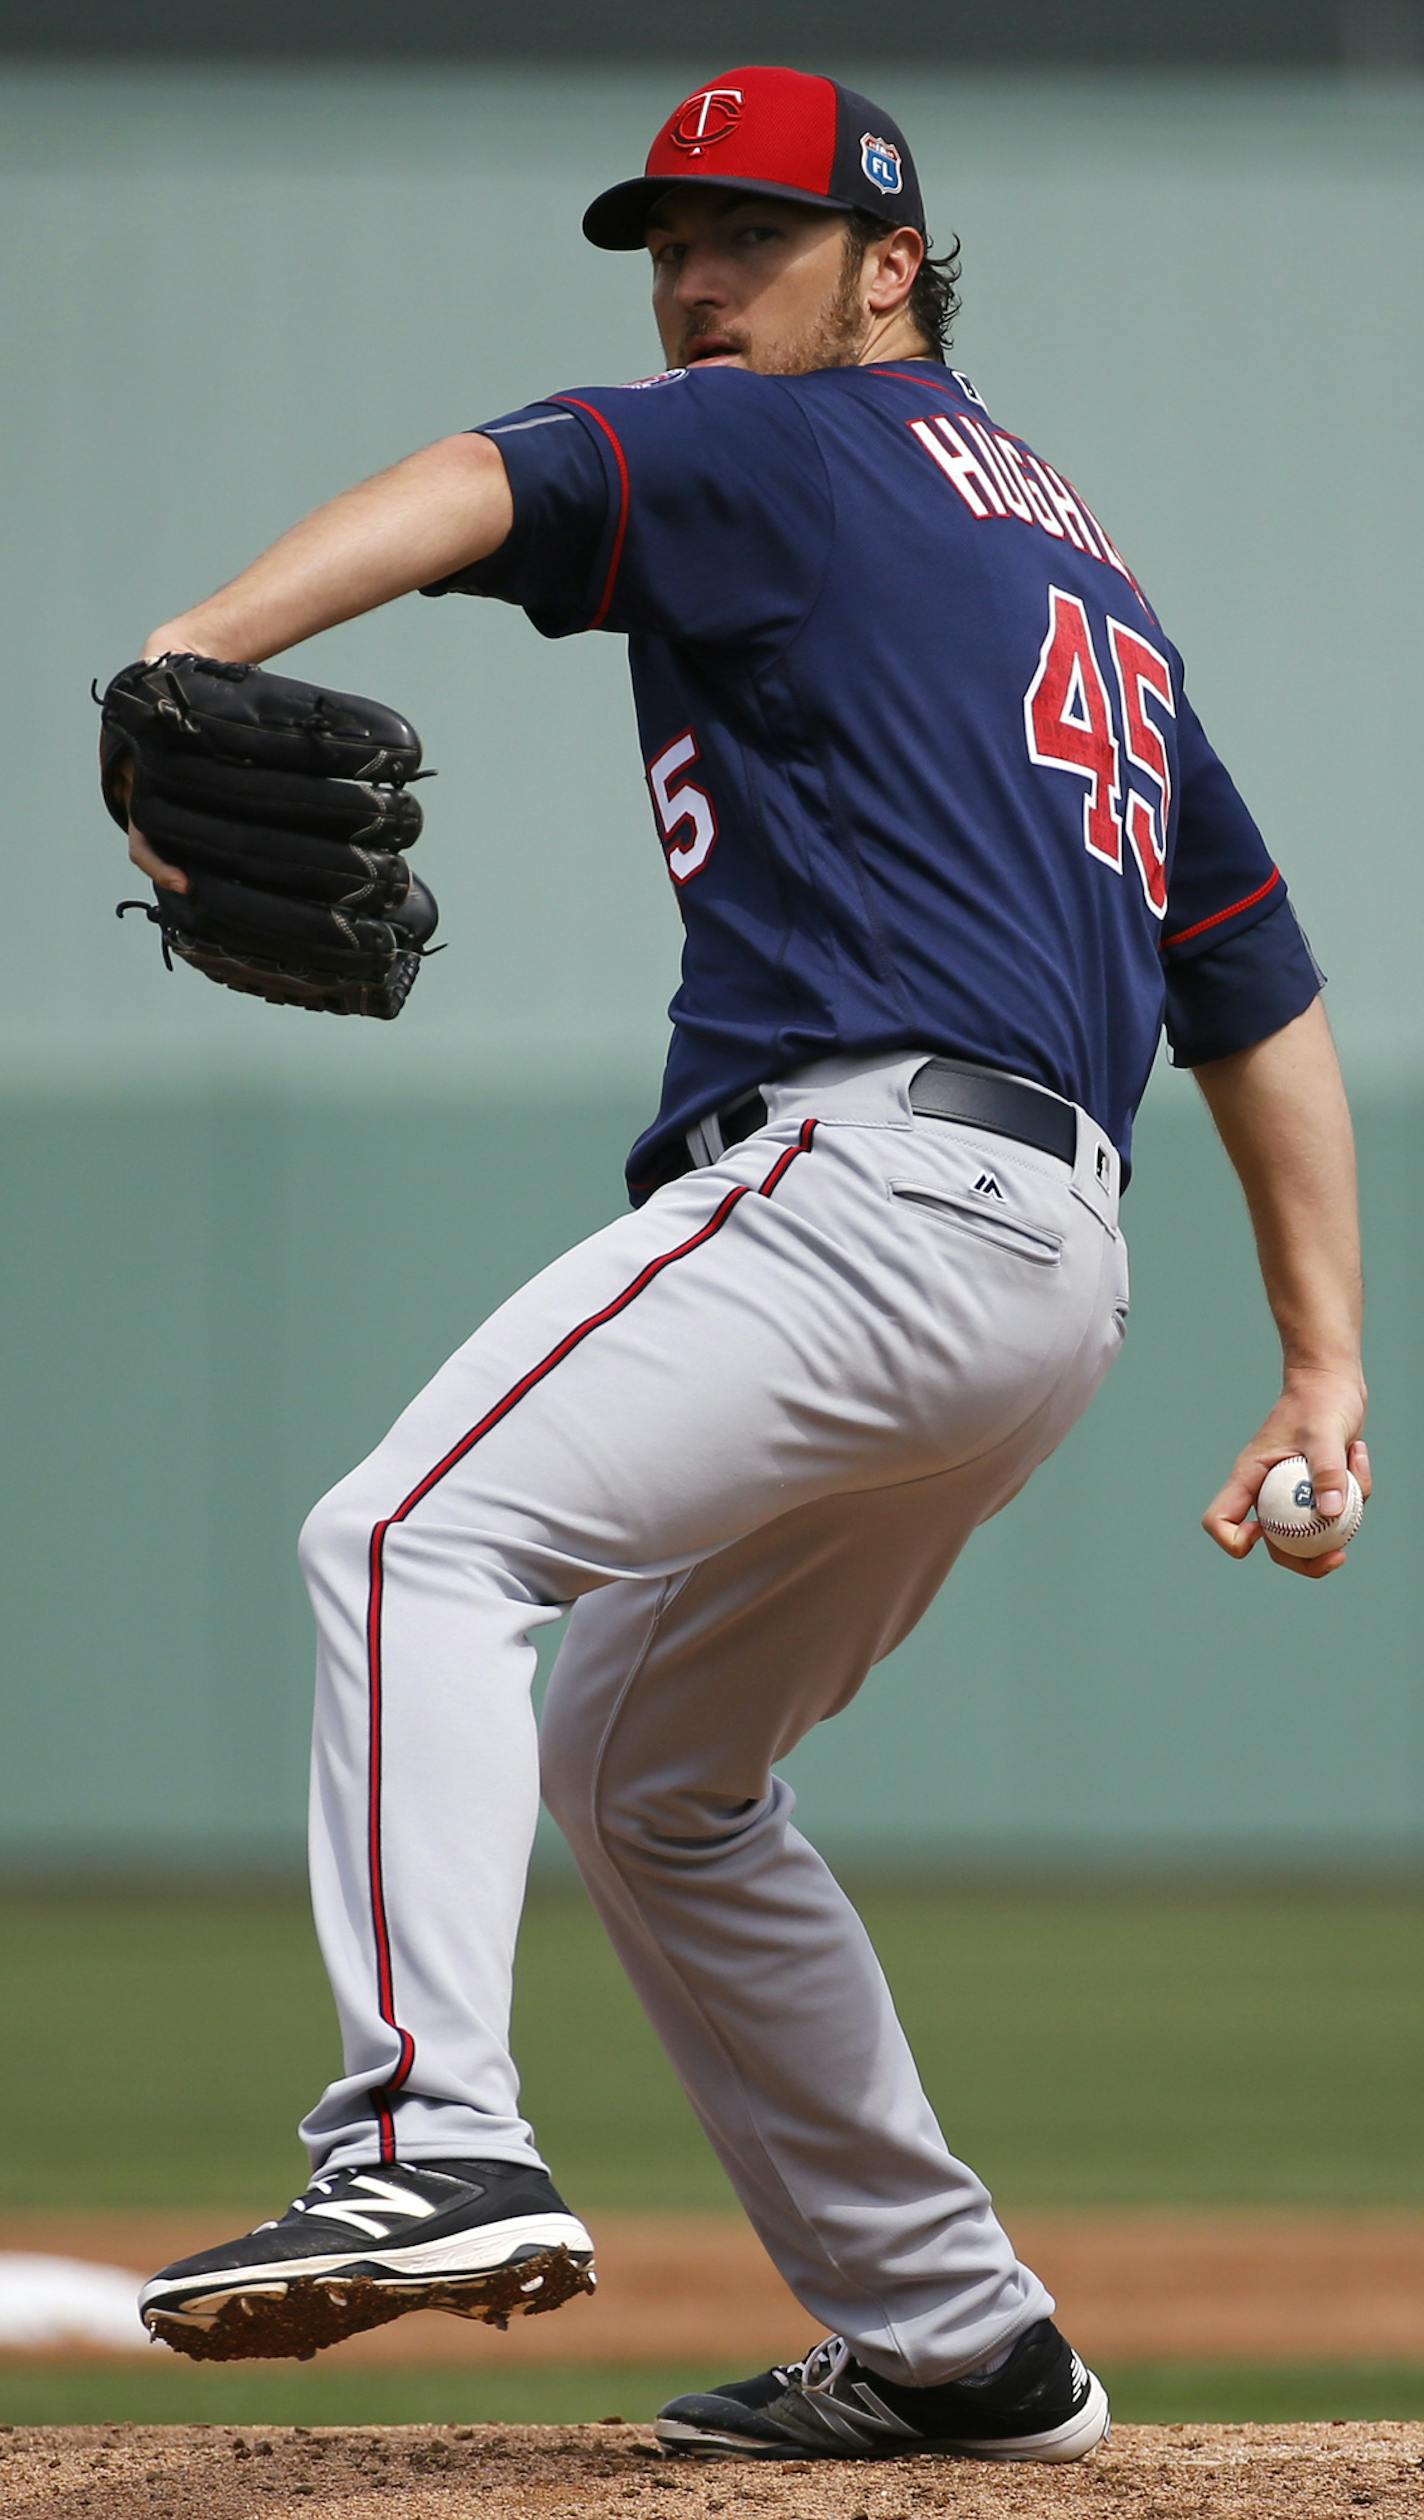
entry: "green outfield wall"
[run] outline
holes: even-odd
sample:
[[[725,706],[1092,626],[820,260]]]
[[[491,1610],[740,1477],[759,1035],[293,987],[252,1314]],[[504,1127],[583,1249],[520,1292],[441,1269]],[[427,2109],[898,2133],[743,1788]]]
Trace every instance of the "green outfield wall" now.
[[[411,600],[301,651],[301,668],[405,707],[439,769],[421,853],[451,940],[394,1029],[281,1016],[162,971],[148,931],[113,921],[126,861],[95,799],[89,686],[324,494],[423,441],[564,384],[636,376],[659,364],[637,258],[593,255],[576,233],[585,199],[640,157],[692,59],[641,72],[77,70],[9,63],[0,93],[5,601],[11,908],[0,1033],[6,1367],[0,1860],[17,1867],[285,1862],[300,1843],[309,1653],[292,1543],[303,1512],[494,1300],[618,1204],[621,1155],[654,1099],[679,936],[646,805],[617,641],[546,643],[496,607]],[[956,353],[994,410],[1070,471],[1142,576],[1187,659],[1195,700],[1278,850],[1321,961],[1360,1119],[1369,1228],[1378,1500],[1347,1572],[1323,1589],[1221,1561],[1195,1529],[1201,1505],[1271,1395],[1272,1349],[1238,1201],[1186,1078],[1153,1084],[1127,1213],[1138,1295],[1129,1347],[1093,1417],[1002,1525],[983,1535],[925,1628],[795,1766],[813,1829],[866,1861],[1399,1865],[1421,1853],[1419,1328],[1421,1217],[1417,746],[1424,345],[1415,316],[1424,210],[1424,89],[1417,80],[884,77],[852,57],[824,65],[897,111],[914,138],[937,232],[963,235],[965,309]]]

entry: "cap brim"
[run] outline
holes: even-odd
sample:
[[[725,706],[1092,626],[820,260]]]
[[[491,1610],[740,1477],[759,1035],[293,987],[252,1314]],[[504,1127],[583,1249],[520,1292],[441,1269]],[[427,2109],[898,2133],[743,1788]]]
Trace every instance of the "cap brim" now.
[[[778,197],[829,211],[848,209],[853,205],[799,188],[748,179],[677,175],[626,180],[598,196],[584,214],[581,232],[594,245],[607,250],[638,250],[644,246],[647,217],[654,203],[670,191],[690,186],[752,196]]]

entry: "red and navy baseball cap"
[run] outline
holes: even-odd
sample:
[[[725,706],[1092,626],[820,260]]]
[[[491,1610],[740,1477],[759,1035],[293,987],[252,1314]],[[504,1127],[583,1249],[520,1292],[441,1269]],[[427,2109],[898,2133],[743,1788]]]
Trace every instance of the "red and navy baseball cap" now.
[[[668,117],[652,143],[643,176],[618,183],[598,196],[584,215],[583,232],[594,245],[614,251],[642,248],[650,206],[675,183],[777,196],[822,207],[863,210],[882,220],[925,232],[924,209],[913,159],[898,125],[880,107],[828,77],[783,67],[752,66],[731,70],[695,90]]]

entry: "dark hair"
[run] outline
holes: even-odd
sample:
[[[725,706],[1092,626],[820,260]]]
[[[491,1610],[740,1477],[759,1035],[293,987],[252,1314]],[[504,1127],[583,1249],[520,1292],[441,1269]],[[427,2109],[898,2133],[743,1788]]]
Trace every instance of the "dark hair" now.
[[[955,234],[949,253],[937,258],[927,250],[906,300],[906,311],[919,330],[929,354],[944,364],[960,302],[955,285],[960,276],[960,238]],[[846,212],[848,266],[857,270],[866,250],[875,242],[894,232],[894,222],[879,219],[861,208]]]

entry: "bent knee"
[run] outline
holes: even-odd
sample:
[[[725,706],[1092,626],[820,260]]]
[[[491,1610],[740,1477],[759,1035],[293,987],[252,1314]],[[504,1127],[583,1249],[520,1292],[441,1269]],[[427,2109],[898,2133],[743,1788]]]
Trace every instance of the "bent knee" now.
[[[771,1779],[762,1790],[750,1793],[725,1790],[688,1775],[622,1774],[585,1736],[577,1721],[561,1718],[550,1725],[547,1714],[541,1740],[541,1776],[544,1802],[573,1849],[581,1855],[596,1850],[616,1865],[644,1862],[689,1864],[714,1858],[776,1820],[782,1794],[790,1807],[790,1793]]]
[[[353,1474],[323,1495],[308,1513],[298,1533],[297,1552],[299,1565],[309,1589],[329,1581],[334,1574],[349,1570],[354,1563],[364,1562],[369,1552],[371,1533],[378,1518],[365,1487],[358,1485],[358,1474]]]

